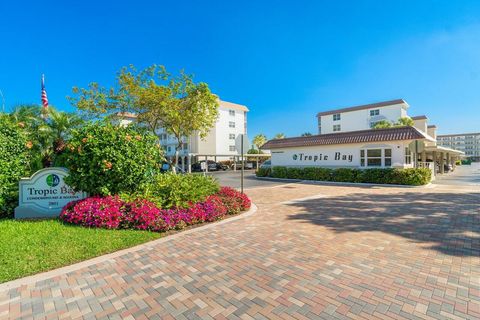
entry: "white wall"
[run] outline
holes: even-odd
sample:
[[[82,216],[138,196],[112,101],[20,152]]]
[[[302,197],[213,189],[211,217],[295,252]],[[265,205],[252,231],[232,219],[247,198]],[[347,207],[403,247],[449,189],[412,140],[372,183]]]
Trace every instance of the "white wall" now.
[[[372,120],[387,120],[395,123],[399,118],[407,116],[406,107],[405,103],[394,105],[381,107],[347,112],[341,113],[341,119],[336,121],[333,120],[333,114],[321,116],[319,120],[321,125],[321,134],[334,133],[333,125],[341,124],[341,132],[364,130],[371,129],[370,124]],[[375,110],[379,109],[379,115],[374,117],[370,117],[370,110]]]
[[[277,149],[271,150],[272,158],[271,157],[272,166],[307,167],[311,166],[322,167],[347,167],[360,168],[360,150],[364,148],[367,149],[383,149],[387,148],[392,150],[392,167],[405,168],[413,165],[405,165],[405,148],[409,142],[398,141],[393,143],[359,144],[330,145],[324,146],[300,147]]]
[[[226,107],[219,107],[219,118],[216,124],[216,154],[238,154],[241,150],[230,151],[229,146],[234,146],[236,145],[235,141],[240,134],[246,134],[245,129],[245,120],[246,112],[241,110],[225,108]],[[235,122],[235,128],[229,128],[229,122]],[[235,110],[235,116],[230,115],[229,110]],[[230,134],[235,134],[235,139],[230,139]],[[202,153],[203,151],[199,152]]]

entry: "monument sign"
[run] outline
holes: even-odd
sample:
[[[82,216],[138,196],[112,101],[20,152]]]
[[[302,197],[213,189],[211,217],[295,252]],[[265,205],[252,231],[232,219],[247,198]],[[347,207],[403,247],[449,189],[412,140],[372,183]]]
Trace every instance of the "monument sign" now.
[[[85,198],[87,195],[83,192],[75,192],[72,188],[65,184],[64,179],[68,174],[67,168],[54,167],[42,169],[33,174],[30,178],[22,178],[19,183],[19,206],[15,208],[15,219],[30,218],[40,218],[57,217],[60,213],[62,209],[68,202]]]

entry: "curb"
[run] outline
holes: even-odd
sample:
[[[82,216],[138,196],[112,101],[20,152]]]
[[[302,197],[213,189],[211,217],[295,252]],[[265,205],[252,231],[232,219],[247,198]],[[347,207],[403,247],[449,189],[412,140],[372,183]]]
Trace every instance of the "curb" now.
[[[258,207],[252,202],[249,210],[232,217],[215,222],[209,223],[205,225],[187,230],[178,232],[155,240],[117,251],[99,256],[70,265],[24,277],[6,282],[0,284],[0,291],[8,290],[17,287],[24,285],[27,285],[66,274],[71,272],[116,258],[123,255],[145,249],[149,249],[159,244],[166,242],[171,241],[183,236],[215,227],[242,219],[251,216],[256,213]]]
[[[433,186],[431,182],[425,185],[417,186],[408,185],[388,184],[363,183],[345,182],[321,181],[310,180],[292,179],[281,178],[265,177],[257,177],[256,175],[256,179],[263,180],[277,181],[282,182],[301,183],[308,184],[321,185],[354,186],[360,186],[383,187],[406,188],[425,188]]]

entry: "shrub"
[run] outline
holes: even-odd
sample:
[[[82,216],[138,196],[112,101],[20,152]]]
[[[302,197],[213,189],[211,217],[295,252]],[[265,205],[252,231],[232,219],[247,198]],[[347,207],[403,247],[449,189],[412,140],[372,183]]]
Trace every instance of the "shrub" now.
[[[275,178],[289,178],[288,173],[288,169],[287,167],[275,166],[277,167],[273,167],[271,171],[271,176]]]
[[[431,170],[424,168],[408,168],[404,169],[394,168],[374,168],[370,169],[342,168],[334,169],[315,167],[294,168],[284,167],[274,167],[270,173],[270,177],[323,181],[350,182],[376,183],[381,184],[423,185],[430,183],[431,177]],[[259,176],[265,176],[268,172],[261,172]]]
[[[218,192],[220,188],[217,181],[213,177],[194,174],[176,174],[169,172],[155,176],[151,182],[139,187],[137,191],[133,193],[122,193],[121,198],[127,201],[135,199],[146,199],[152,202],[157,206],[161,208],[173,208],[171,207],[184,208],[188,207],[193,203],[204,201],[209,196]]]
[[[134,229],[156,231],[164,231],[184,228],[190,225],[218,220],[229,214],[235,214],[247,209],[251,206],[250,199],[245,195],[231,188],[223,188],[216,194],[208,196],[205,200],[192,204],[186,208],[159,209],[154,203],[144,199],[140,199],[127,202],[123,201],[117,196],[100,197],[96,196],[77,201],[71,202],[64,207],[59,218],[65,222],[90,227],[117,229]]]
[[[28,175],[28,144],[25,136],[18,124],[12,122],[6,115],[0,115],[0,218],[3,217],[11,216],[14,208],[18,202],[18,183],[21,177]]]
[[[271,168],[258,168],[256,172],[256,176],[259,177],[269,177],[271,174]]]
[[[132,127],[115,126],[107,122],[95,122],[73,131],[72,137],[68,142],[63,158],[64,165],[71,171],[65,181],[74,189],[84,191],[92,195],[109,195],[134,190],[160,172],[160,168],[163,158],[157,137],[143,130]]]
[[[332,180],[338,182],[361,182],[360,180],[361,174],[361,170],[359,169],[343,168],[338,168],[332,171]]]
[[[66,222],[85,226],[112,229],[117,229],[123,221],[125,212],[125,204],[119,197],[115,196],[101,197],[96,196],[68,203],[63,209],[59,218]]]

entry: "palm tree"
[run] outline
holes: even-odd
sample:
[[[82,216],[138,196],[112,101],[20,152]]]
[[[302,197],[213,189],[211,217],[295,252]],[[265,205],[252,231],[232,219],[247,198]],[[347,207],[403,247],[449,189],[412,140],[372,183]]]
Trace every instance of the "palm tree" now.
[[[279,133],[275,135],[274,138],[275,139],[282,139],[286,138],[285,134],[281,133]]]
[[[66,139],[70,136],[71,130],[78,127],[84,123],[83,119],[77,115],[73,113],[69,113],[58,111],[51,107],[50,107],[48,111],[48,125],[50,129],[50,134],[53,140],[53,151],[58,154],[63,151],[65,144]]]
[[[303,137],[311,136],[313,135],[309,132],[306,132],[300,135]]]
[[[34,171],[51,165],[56,157],[63,151],[65,141],[68,137],[72,129],[81,125],[83,121],[80,117],[73,113],[69,113],[58,111],[51,105],[47,110],[37,105],[21,105],[16,107],[10,116],[18,125],[24,129],[29,139],[29,143],[31,151],[30,169]]]
[[[257,134],[257,135],[253,137],[252,141],[253,143],[256,147],[258,149],[264,144],[266,143],[268,139],[267,138],[264,134]]]

